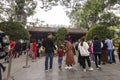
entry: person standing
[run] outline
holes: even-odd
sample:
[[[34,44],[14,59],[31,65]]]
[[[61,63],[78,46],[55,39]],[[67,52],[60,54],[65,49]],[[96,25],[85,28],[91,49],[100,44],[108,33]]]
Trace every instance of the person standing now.
[[[64,45],[61,45],[60,48],[59,47],[57,51],[58,55],[58,65],[60,66],[58,66],[61,71],[62,69],[62,62],[64,54],[65,54]]]
[[[14,49],[15,52],[14,57],[15,58],[20,56],[21,54],[22,45],[20,41],[16,42]]]
[[[50,61],[49,66],[50,64],[49,69],[51,69],[53,68],[53,61],[54,51],[56,48],[52,39],[53,36],[52,33],[49,33],[46,39],[44,39],[43,43],[43,47],[45,47],[45,57],[46,55],[45,60],[45,70],[48,70],[48,60],[50,57]]]
[[[22,56],[22,53],[26,54],[27,46],[27,41],[25,39],[22,43],[21,41],[22,48],[21,51],[22,49],[21,54]]]
[[[36,61],[37,55],[37,44],[35,40],[33,40],[31,44],[32,57],[33,61]]]
[[[78,46],[78,48],[80,52],[82,60],[82,63],[83,71],[86,72],[86,63],[85,63],[87,59],[88,67],[89,65],[89,70],[93,70],[93,67],[92,69],[90,59],[89,54],[89,50],[88,52],[89,47],[88,43],[85,41],[85,37],[82,37],[82,38]]]
[[[37,47],[37,57],[40,58],[42,56],[40,55],[41,53],[40,49],[42,45],[42,41],[40,40],[38,40]]]
[[[71,42],[70,41],[70,36],[67,36],[65,41],[66,43],[66,48],[65,46],[66,50],[66,62],[65,62],[67,66],[67,67],[64,68],[66,69],[72,69],[72,67],[75,63],[74,58],[74,54],[72,48],[73,47]]]
[[[80,44],[80,39],[78,39],[78,43],[76,45],[76,49],[78,52],[78,62],[80,65],[81,67],[82,65],[82,61],[83,63],[82,59],[83,61],[81,54],[80,55],[80,50],[78,48],[79,42]]]
[[[113,42],[108,36],[106,40],[105,41],[105,42],[107,45],[108,56],[108,60],[111,65],[113,63],[113,59],[112,55],[113,51]]]
[[[96,35],[94,38],[93,45],[92,44],[93,48],[93,52],[95,59],[95,64],[97,69],[101,69],[101,56],[103,44]]]
[[[14,57],[15,53],[15,49],[14,51],[15,45],[16,44],[15,41],[11,40],[10,41],[9,45],[10,51],[9,50],[8,54],[5,59],[6,62],[9,62],[10,55],[11,57],[13,55]]]
[[[113,63],[116,63],[115,54],[114,55],[115,51],[115,46],[113,45],[112,55],[112,59]]]
[[[90,40],[89,43],[89,49],[88,49],[90,53],[90,58],[91,62],[94,62],[94,57],[92,44],[93,44],[92,40]]]
[[[107,43],[106,45],[105,40],[102,40],[103,46],[102,51],[101,60],[103,65],[107,63],[108,62],[108,58],[107,47]]]
[[[9,41],[9,36],[6,35],[6,37],[4,33],[1,33],[1,30],[0,32],[0,60],[4,58],[8,55],[9,49],[9,45],[10,39]],[[4,64],[0,63],[0,80],[2,80],[2,75],[1,68],[4,72],[6,69],[6,67],[2,65]]]

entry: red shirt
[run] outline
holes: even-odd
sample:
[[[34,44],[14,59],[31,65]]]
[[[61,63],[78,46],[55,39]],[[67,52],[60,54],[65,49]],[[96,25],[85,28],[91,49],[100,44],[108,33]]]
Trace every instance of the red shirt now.
[[[34,42],[32,44],[32,49],[33,51],[37,50],[37,44],[38,43]]]
[[[65,50],[60,49],[56,52],[58,53],[58,57],[63,57],[65,52],[63,51]]]
[[[10,43],[10,47],[12,50],[15,46],[15,43],[16,42],[12,41]]]

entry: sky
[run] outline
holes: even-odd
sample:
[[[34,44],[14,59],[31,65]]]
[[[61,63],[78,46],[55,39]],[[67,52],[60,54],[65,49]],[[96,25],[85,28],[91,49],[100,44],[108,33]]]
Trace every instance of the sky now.
[[[36,9],[36,13],[34,14],[35,15],[28,18],[28,22],[34,22],[37,18],[41,21],[45,21],[41,24],[57,25],[64,25],[69,26],[70,25],[70,21],[65,12],[63,7],[62,6],[58,6],[52,7],[52,9],[46,12],[45,10],[39,8],[39,3],[38,6]]]
[[[47,25],[45,24],[52,25],[64,25],[68,26],[71,25],[70,22],[70,20],[66,14],[64,8],[62,6],[58,6],[52,7],[52,9],[46,12],[46,11],[40,8],[40,4],[38,1],[38,5],[36,9],[36,13],[32,16],[27,19],[28,21],[26,22],[35,22],[37,18],[41,21],[39,21],[40,24],[42,20],[43,21],[42,24]],[[116,15],[120,16],[120,10],[113,10],[113,11]]]

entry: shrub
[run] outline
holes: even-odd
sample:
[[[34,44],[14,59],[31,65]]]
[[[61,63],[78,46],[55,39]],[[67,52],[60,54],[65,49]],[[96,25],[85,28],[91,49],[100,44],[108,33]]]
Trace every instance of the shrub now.
[[[65,36],[68,32],[66,28],[62,27],[60,28],[59,28],[55,36],[55,40],[57,45],[58,45],[58,47],[64,43],[65,37]]]
[[[25,40],[29,40],[29,32],[25,29],[23,25],[17,22],[1,22],[0,25],[0,30],[4,31],[5,34],[10,36],[11,41],[12,40],[16,40],[15,41],[22,39]]]
[[[108,27],[104,25],[95,25],[91,27],[88,31],[86,35],[87,40],[93,39],[94,36],[97,36],[101,39],[105,39],[106,36],[110,36],[108,37],[113,38],[114,36],[114,31],[109,29],[108,28]]]

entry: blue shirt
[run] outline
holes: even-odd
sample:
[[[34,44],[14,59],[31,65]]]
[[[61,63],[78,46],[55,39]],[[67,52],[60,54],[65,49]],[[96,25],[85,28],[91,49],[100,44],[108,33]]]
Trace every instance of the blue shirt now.
[[[113,44],[112,40],[108,39],[106,39],[105,42],[107,45],[107,49],[113,49]]]

